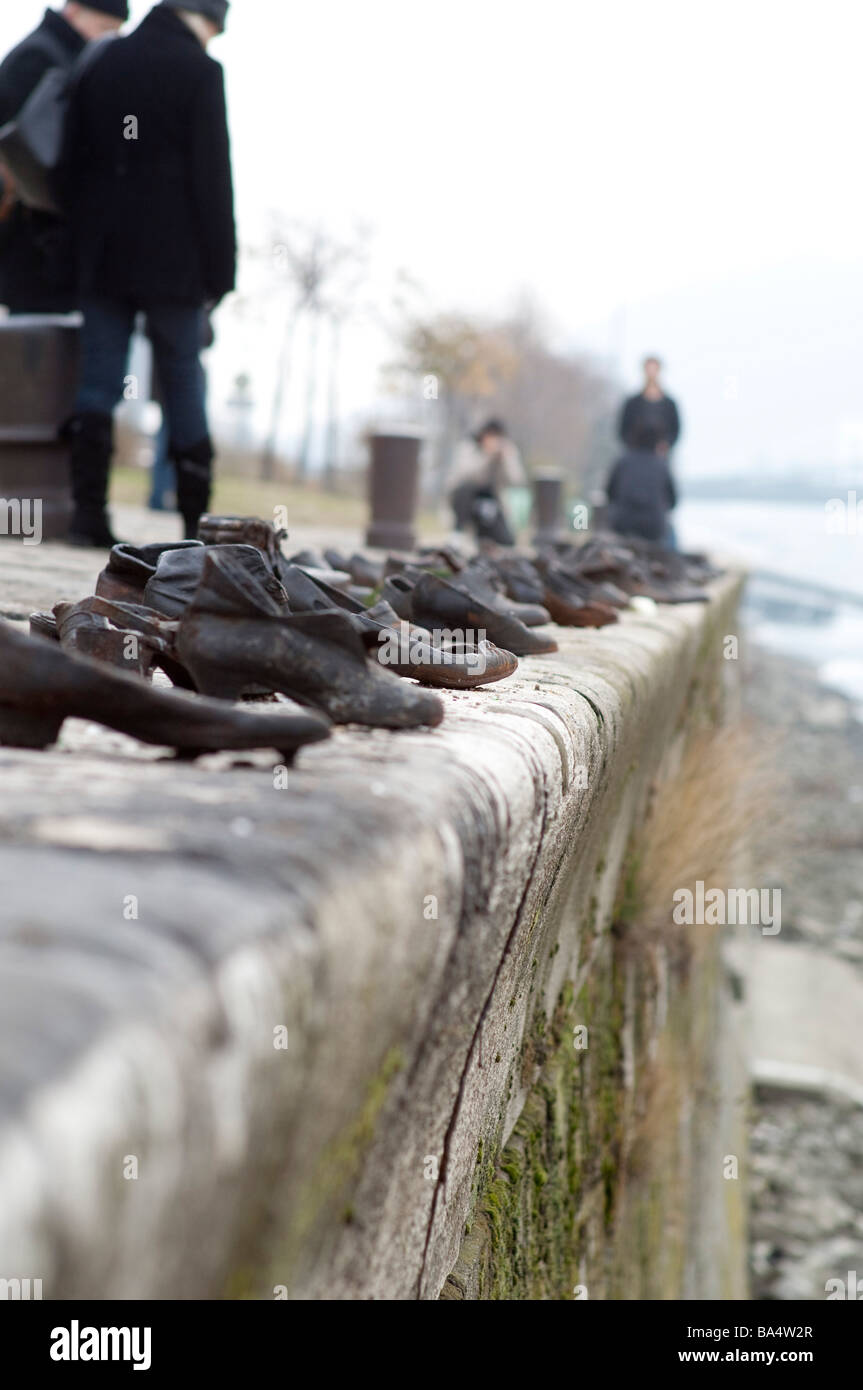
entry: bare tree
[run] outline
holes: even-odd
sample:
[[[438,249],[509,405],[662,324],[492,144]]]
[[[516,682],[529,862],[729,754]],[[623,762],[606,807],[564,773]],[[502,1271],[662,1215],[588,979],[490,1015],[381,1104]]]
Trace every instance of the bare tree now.
[[[400,355],[388,370],[390,380],[404,391],[408,378],[413,393],[428,383],[440,402],[437,434],[436,491],[440,491],[456,440],[491,415],[503,419],[532,469],[550,465],[560,468],[573,486],[586,488],[607,465],[607,452],[603,443],[603,422],[611,417],[615,388],[601,368],[585,355],[551,346],[548,329],[535,309],[525,304],[508,320],[490,322],[454,314],[409,318],[400,335]]]
[[[448,470],[454,447],[482,406],[494,398],[518,367],[512,345],[498,327],[459,314],[443,314],[424,320],[412,319],[403,332],[399,359],[386,370],[391,383],[404,389],[404,377],[420,378],[419,393],[424,399],[437,402],[436,452],[433,492],[440,493]]]
[[[595,488],[608,467],[607,426],[612,417],[618,391],[603,365],[586,354],[552,345],[548,328],[536,310],[528,304],[523,306],[502,328],[511,343],[518,366],[509,379],[487,402],[491,413],[504,417],[512,434],[520,443],[531,468],[554,467],[561,470],[571,486],[585,494]]]
[[[315,408],[318,391],[318,363],[321,319],[343,322],[348,316],[365,269],[369,232],[366,227],[358,227],[350,241],[338,241],[318,226],[292,223],[277,226],[272,253],[275,266],[292,290],[287,310],[282,349],[275,383],[270,425],[262,457],[262,477],[272,477],[287,385],[291,369],[297,324],[304,316],[308,323],[308,356],[303,426],[298,463],[298,476],[303,480],[308,474],[315,428]],[[333,373],[339,369],[331,363],[329,392],[330,406],[338,397]],[[331,416],[328,426],[328,444],[332,442],[337,428]],[[338,346],[338,335],[330,334],[330,349]]]

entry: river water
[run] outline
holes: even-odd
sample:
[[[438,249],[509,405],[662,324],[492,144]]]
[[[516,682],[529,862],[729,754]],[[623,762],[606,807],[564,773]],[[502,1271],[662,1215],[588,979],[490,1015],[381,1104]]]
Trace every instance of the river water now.
[[[823,683],[851,697],[863,710],[863,520],[856,531],[851,509],[845,534],[836,534],[837,519],[821,505],[811,503],[700,501],[683,502],[674,515],[680,542],[684,549],[704,549],[741,562],[753,571],[765,571],[793,579],[799,587],[782,591],[753,581],[744,609],[749,636],[764,646],[812,663]],[[849,601],[833,601],[806,591],[807,582],[859,598],[859,605]]]

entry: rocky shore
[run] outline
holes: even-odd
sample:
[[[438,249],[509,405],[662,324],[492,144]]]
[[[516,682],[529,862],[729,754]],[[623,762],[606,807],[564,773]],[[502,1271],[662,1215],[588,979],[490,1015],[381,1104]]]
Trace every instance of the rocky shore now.
[[[754,831],[754,853],[765,880],[782,886],[782,940],[843,961],[850,970],[863,973],[863,728],[853,703],[820,685],[813,667],[752,647],[747,656],[745,699],[755,741],[764,751],[776,814]],[[863,1273],[863,1107],[839,1096],[763,1084],[756,1088],[750,1135],[750,1259],[751,1297],[756,1300],[823,1300],[848,1284],[849,1272]]]

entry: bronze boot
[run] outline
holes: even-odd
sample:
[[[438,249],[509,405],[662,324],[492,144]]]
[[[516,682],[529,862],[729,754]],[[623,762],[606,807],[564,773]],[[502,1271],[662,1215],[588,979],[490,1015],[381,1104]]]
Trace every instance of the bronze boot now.
[[[335,723],[357,723],[377,727],[404,728],[441,723],[444,708],[435,695],[399,680],[368,658],[366,648],[349,615],[342,611],[286,613],[227,547],[207,547],[201,582],[192,602],[182,615],[177,640],[177,654],[201,691],[229,698],[237,697],[250,686],[262,686],[321,708]]]

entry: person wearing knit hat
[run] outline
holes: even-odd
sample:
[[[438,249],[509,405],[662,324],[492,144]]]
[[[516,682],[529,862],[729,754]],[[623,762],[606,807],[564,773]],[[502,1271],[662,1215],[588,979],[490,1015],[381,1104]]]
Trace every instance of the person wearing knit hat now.
[[[229,6],[229,0],[161,0],[162,4],[177,11],[201,15],[215,26],[217,33],[224,33]]]
[[[199,516],[208,509],[214,451],[209,433],[201,362],[202,315],[234,288],[237,251],[229,135],[222,67],[205,50],[223,29],[228,5],[222,0],[179,0],[173,4],[157,3],[131,35],[111,43],[74,85],[67,114],[56,190],[72,229],[83,315],[79,380],[74,413],[63,432],[70,445],[74,510],[68,541],[100,548],[113,543],[106,503],[113,448],[113,413],[124,391],[130,340],[138,313],[144,314],[153,348],[176,483],[177,504],[188,537],[195,538]]]
[[[77,0],[69,0],[61,12],[62,16],[89,39],[101,37],[119,28],[130,17],[128,0],[86,0],[86,3],[77,3]],[[98,23],[94,16],[102,20],[106,17],[115,23],[107,25]]]
[[[77,308],[67,238],[59,218],[25,208],[15,200],[13,181],[0,169],[3,186],[0,202],[0,303],[6,304],[11,313],[65,313]],[[88,42],[116,33],[130,16],[127,0],[91,0],[86,4],[69,1],[58,11],[48,9],[38,27],[15,47],[0,64],[0,127],[16,117],[49,68],[71,69]]]

